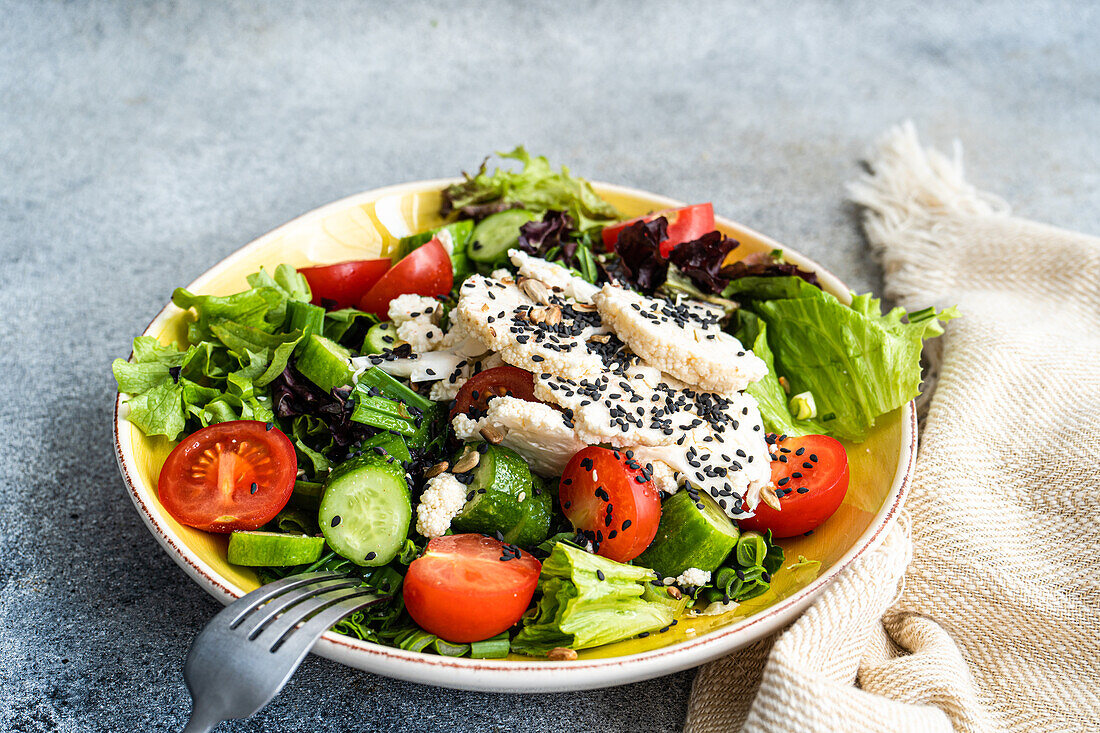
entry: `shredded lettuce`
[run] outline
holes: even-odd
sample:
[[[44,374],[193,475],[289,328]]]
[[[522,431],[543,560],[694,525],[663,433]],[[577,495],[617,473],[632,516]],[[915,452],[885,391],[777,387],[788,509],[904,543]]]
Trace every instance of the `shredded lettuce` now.
[[[541,655],[556,647],[580,649],[602,645],[665,627],[685,608],[690,599],[673,599],[664,587],[653,586],[657,576],[651,569],[618,563],[559,541],[544,562],[539,580],[540,600],[523,618],[523,627],[512,642],[512,650],[520,654]]]
[[[573,177],[565,167],[555,173],[544,156],[532,156],[521,145],[508,153],[499,153],[500,157],[521,161],[523,169],[518,172],[498,168],[489,174],[484,162],[475,176],[465,175],[465,180],[444,189],[441,213],[445,216],[456,210],[466,217],[479,219],[492,213],[510,208],[522,208],[541,214],[554,209],[568,213],[578,231],[585,232],[604,226],[620,219],[619,212],[595,192],[587,181]]]
[[[725,289],[722,296],[739,300],[744,308],[736,334],[772,367],[768,377],[747,390],[760,402],[766,425],[773,431],[790,434],[823,433],[858,442],[865,439],[879,416],[894,410],[918,395],[921,381],[920,358],[923,340],[943,334],[942,323],[959,315],[954,307],[940,311],[930,308],[909,314],[899,307],[882,315],[880,301],[868,294],[854,296],[850,307],[797,276],[777,277],[747,277],[735,280]],[[791,416],[778,376],[787,378],[791,395],[809,391],[817,405],[817,418],[800,422]]]
[[[196,295],[180,287],[172,296],[176,306],[193,311],[194,319],[188,326],[188,348],[161,344],[151,337],[139,337],[134,340],[132,360],[116,359],[111,367],[120,391],[129,395],[129,420],[148,435],[164,435],[175,440],[184,431],[239,418],[272,422],[275,413],[266,387],[284,372],[303,333],[299,330],[285,330],[288,302],[308,302],[311,296],[307,281],[289,265],[280,265],[272,275],[262,269],[247,278],[252,288],[229,296]]]

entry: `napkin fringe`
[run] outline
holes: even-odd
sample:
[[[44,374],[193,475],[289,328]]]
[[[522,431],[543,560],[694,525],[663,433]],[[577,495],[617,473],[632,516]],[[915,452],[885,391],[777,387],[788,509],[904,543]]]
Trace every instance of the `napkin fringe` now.
[[[961,144],[956,140],[950,157],[934,149],[922,147],[913,121],[907,121],[885,132],[868,152],[866,173],[847,186],[850,200],[865,208],[863,222],[873,253],[884,269],[887,295],[905,306],[925,305],[929,290],[934,290],[946,262],[944,246],[954,241],[961,223],[976,217],[1009,216],[1011,207],[1000,197],[978,190],[965,179]]]

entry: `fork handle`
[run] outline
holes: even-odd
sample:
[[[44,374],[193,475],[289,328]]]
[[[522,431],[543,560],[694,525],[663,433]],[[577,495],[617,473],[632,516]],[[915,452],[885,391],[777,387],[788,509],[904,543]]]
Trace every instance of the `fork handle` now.
[[[219,723],[224,719],[206,708],[201,708],[197,705],[193,705],[192,711],[187,724],[181,733],[209,733]]]

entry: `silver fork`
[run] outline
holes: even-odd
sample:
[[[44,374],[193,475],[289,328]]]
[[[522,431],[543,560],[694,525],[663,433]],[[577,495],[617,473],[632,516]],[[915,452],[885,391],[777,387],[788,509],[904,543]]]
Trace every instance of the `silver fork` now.
[[[222,721],[250,716],[262,709],[284,686],[318,638],[330,627],[346,615],[387,598],[362,586],[360,579],[338,572],[315,572],[291,576],[266,585],[242,597],[219,612],[195,638],[185,663],[184,675],[193,703],[190,720],[182,733],[205,733]]]

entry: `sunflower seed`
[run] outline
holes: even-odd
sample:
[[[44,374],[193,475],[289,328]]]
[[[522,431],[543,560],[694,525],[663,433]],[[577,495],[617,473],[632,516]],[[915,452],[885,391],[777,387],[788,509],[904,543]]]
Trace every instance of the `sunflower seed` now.
[[[468,449],[455,463],[452,468],[452,473],[464,473],[469,471],[478,465],[480,458],[480,453],[474,449]]]
[[[548,652],[547,657],[550,661],[572,661],[578,658],[577,652],[575,650],[563,647],[555,647]]]
[[[524,293],[534,301],[544,306],[550,303],[549,297],[550,293],[546,285],[540,281],[530,278],[521,278],[519,284]]]
[[[780,511],[781,509],[779,500],[774,486],[769,485],[761,491],[761,498],[764,503],[775,510]]]
[[[504,434],[497,428],[490,426],[485,426],[479,430],[481,436],[488,442],[495,445],[500,444],[504,437]]]
[[[442,473],[449,468],[449,461],[442,461],[426,469],[423,475],[426,480]]]

